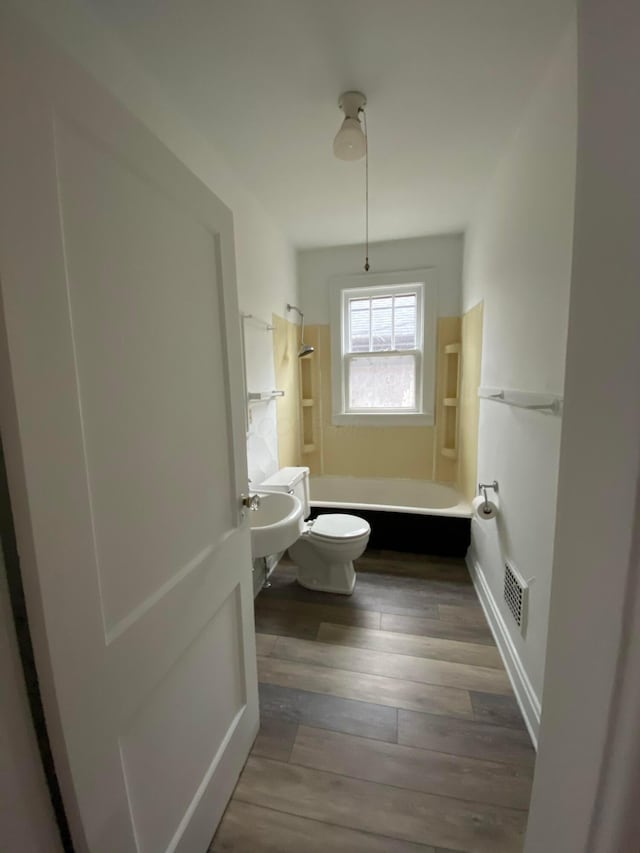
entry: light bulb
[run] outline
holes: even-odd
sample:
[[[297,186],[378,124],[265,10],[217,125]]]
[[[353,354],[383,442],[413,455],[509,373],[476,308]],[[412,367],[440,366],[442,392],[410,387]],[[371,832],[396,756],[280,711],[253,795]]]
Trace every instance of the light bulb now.
[[[360,122],[357,118],[346,117],[334,140],[333,147],[334,154],[338,159],[347,160],[356,160],[360,159],[365,155],[366,147],[366,140]]]

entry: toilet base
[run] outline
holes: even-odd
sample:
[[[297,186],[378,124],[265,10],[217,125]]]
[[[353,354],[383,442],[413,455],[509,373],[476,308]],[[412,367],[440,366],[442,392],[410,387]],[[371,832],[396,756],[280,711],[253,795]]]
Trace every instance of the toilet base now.
[[[352,595],[356,582],[356,575],[352,561],[323,567],[326,577],[319,577],[306,572],[298,566],[297,582],[306,589],[323,592],[346,595]]]
[[[295,543],[288,549],[290,557],[296,565],[297,582],[306,589],[342,595],[352,595],[356,582],[356,575],[353,560],[358,558],[365,550],[369,535],[367,530],[367,534],[350,541],[317,541],[307,533],[303,533]]]

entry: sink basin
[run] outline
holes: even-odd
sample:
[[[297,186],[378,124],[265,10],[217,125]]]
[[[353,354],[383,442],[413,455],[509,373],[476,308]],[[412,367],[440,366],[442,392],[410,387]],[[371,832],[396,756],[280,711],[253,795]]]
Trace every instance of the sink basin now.
[[[249,510],[252,558],[256,559],[284,551],[297,540],[303,529],[303,508],[299,498],[284,492],[263,493],[259,492],[260,506],[257,510]]]

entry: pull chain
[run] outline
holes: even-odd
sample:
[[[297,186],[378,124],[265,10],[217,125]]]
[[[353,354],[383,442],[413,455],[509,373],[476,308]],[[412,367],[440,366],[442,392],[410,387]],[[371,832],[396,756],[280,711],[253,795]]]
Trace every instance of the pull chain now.
[[[362,110],[364,121],[365,149],[365,260],[364,269],[367,273],[370,269],[369,260],[369,173],[368,148],[368,138],[366,112],[363,108]]]

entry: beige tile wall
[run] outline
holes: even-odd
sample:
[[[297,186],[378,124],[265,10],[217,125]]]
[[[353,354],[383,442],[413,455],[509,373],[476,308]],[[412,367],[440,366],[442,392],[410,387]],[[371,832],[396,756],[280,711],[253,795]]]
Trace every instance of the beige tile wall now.
[[[438,321],[437,366],[436,401],[436,422],[435,426],[436,434],[434,445],[433,468],[433,479],[440,482],[456,483],[458,471],[458,460],[444,457],[440,450],[446,443],[444,432],[444,419],[446,415],[454,418],[458,416],[455,411],[445,412],[443,400],[446,394],[445,388],[446,384],[445,373],[447,366],[447,360],[444,354],[444,348],[449,344],[456,343],[461,340],[461,317],[441,317]]]
[[[477,393],[481,380],[481,368],[483,329],[483,303],[481,302],[462,316],[462,377],[460,401],[459,452],[459,465],[458,484],[460,491],[470,501],[476,493],[477,485],[478,432],[480,400]]]
[[[280,467],[300,465],[301,461],[301,450],[300,446],[301,436],[299,362],[298,355],[300,327],[273,313],[272,322],[274,326],[273,337],[275,372],[277,389],[284,390],[285,395],[277,400],[277,424]]]
[[[301,399],[304,404],[301,409],[301,464],[309,467],[314,474],[322,472],[323,434],[322,424],[323,412],[323,398],[321,382],[320,366],[322,342],[318,326],[305,327],[305,343],[314,347],[315,352],[311,355],[299,360],[301,388]]]
[[[462,492],[470,499],[475,494],[477,462],[477,437],[479,410],[477,391],[479,385],[482,345],[482,303],[463,316],[439,318],[436,399],[436,423],[434,427],[362,427],[334,426],[331,421],[332,402],[330,329],[328,325],[309,326],[305,331],[305,341],[315,347],[315,353],[303,360],[298,359],[299,326],[273,314],[276,384],[286,393],[277,403],[279,454],[279,465],[308,465],[313,473],[350,476],[393,477],[457,482]],[[462,340],[462,366],[458,416],[458,460],[446,458],[439,452],[444,440],[442,433],[445,359],[443,353],[445,345]],[[305,376],[305,399],[312,404],[302,406],[301,369]]]
[[[434,472],[443,481],[455,482],[457,473],[456,461],[437,458],[437,427],[358,427],[336,426],[331,423],[332,399],[332,384],[330,329],[328,325],[308,326],[309,341],[317,348],[311,357],[313,398],[312,432],[315,448],[302,456],[302,462],[310,467],[312,472],[333,475],[373,477],[394,477],[416,479],[434,479]],[[438,352],[447,343],[460,339],[460,318],[440,318],[438,326]],[[441,372],[439,357],[438,362],[438,377]]]

